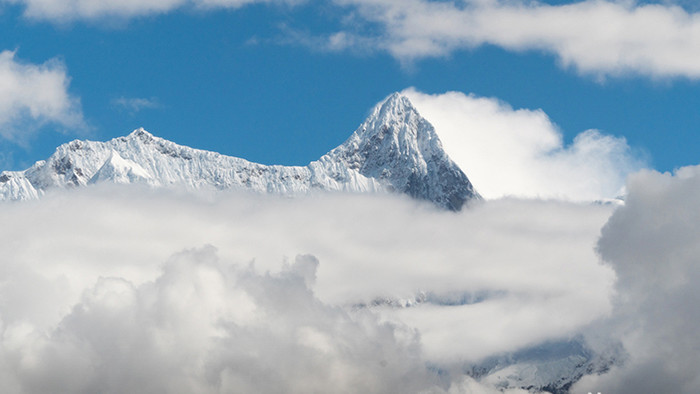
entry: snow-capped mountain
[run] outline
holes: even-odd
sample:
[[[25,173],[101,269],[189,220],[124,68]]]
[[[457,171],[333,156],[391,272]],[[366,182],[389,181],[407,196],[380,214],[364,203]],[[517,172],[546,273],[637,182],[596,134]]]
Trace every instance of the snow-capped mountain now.
[[[519,389],[535,393],[568,394],[572,386],[586,375],[598,375],[607,372],[611,367],[622,365],[626,358],[625,351],[621,343],[611,343],[606,346],[594,351],[580,335],[569,339],[548,341],[523,348],[513,352],[494,355],[475,363],[462,363],[460,372],[490,386],[504,390]],[[425,306],[448,306],[475,305],[485,301],[496,294],[487,292],[443,294],[438,294],[431,292],[418,292],[413,297],[405,298],[379,297],[368,302],[355,303],[350,306],[353,310],[370,309],[380,314],[384,311]],[[454,366],[442,370],[439,364],[432,365],[444,375],[449,375]]]
[[[458,210],[470,199],[480,198],[465,174],[445,153],[432,125],[421,116],[405,96],[395,93],[376,107],[366,121],[341,145],[307,166],[267,166],[212,152],[188,148],[154,136],[141,128],[126,136],[103,142],[76,140],[58,147],[55,153],[45,161],[39,161],[27,170],[0,173],[0,200],[36,199],[51,189],[68,188],[106,182],[129,184],[143,183],[158,187],[177,186],[193,189],[212,188],[221,190],[230,189],[246,189],[258,192],[290,195],[303,194],[314,190],[360,192],[401,192],[418,199],[428,200],[443,208]]]
[[[583,338],[578,337],[568,340],[549,342],[520,350],[516,352],[487,359],[476,365],[465,365],[465,372],[471,376],[494,387],[533,390],[554,394],[569,394],[571,387],[585,375],[597,375],[605,373],[613,366],[621,365],[625,357],[624,350],[620,344],[611,345],[607,349],[597,352],[590,349]]]

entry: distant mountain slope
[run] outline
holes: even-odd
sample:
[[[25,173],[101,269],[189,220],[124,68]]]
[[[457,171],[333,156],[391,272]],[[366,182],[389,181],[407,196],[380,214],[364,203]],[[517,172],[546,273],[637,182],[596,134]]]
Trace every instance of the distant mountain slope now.
[[[458,211],[469,199],[480,198],[465,174],[445,153],[432,125],[421,116],[405,96],[395,93],[378,105],[367,119],[346,142],[305,167],[287,166],[267,166],[212,152],[185,147],[154,136],[140,128],[125,137],[121,137],[105,142],[83,141],[78,140],[59,146],[54,154],[46,160],[37,162],[28,170],[0,173],[0,200],[21,200],[38,198],[48,190],[84,186],[90,184],[109,182],[126,184],[143,183],[157,187],[180,186],[192,189],[211,188],[223,190],[230,189],[246,189],[258,192],[288,195],[304,194],[314,190],[360,192],[400,192],[418,199],[428,200],[443,208]]]

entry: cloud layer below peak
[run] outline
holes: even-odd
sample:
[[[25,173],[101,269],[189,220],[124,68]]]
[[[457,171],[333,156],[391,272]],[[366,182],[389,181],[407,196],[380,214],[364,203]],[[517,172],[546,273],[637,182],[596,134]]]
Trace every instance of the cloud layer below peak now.
[[[629,183],[629,196],[624,207],[617,210],[603,229],[598,249],[602,257],[617,273],[615,308],[612,319],[598,328],[621,339],[630,358],[624,365],[612,369],[608,374],[587,377],[573,388],[574,392],[600,391],[627,394],[647,392],[697,393],[700,389],[700,379],[696,366],[700,361],[700,340],[696,334],[700,316],[697,306],[700,301],[700,291],[697,284],[700,279],[700,265],[698,259],[700,255],[700,212],[697,202],[700,197],[700,166],[681,168],[673,174],[653,171],[643,171],[631,177]]]
[[[8,224],[0,230],[3,250],[0,266],[0,381],[4,392],[14,393],[124,391],[156,392],[184,386],[186,392],[217,392],[235,386],[253,392],[290,392],[333,391],[361,387],[363,392],[429,392],[485,390],[460,372],[459,364],[575,335],[584,327],[609,313],[614,273],[599,264],[592,248],[600,228],[612,211],[612,207],[510,200],[485,203],[461,213],[444,212],[397,196],[322,195],[291,199],[225,193],[211,198],[119,187],[99,187],[55,193],[37,201],[0,206],[0,211]],[[443,365],[455,374],[441,377],[428,366]],[[317,257],[305,256],[279,263],[299,253],[310,253]],[[430,294],[429,302],[417,302],[421,294]]]

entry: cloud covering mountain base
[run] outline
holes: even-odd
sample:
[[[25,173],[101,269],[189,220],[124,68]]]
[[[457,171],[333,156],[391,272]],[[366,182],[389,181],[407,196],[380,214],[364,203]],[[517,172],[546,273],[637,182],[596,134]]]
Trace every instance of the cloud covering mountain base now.
[[[600,264],[592,248],[613,207],[553,202],[508,200],[481,203],[461,213],[444,212],[402,197],[325,194],[296,199],[232,193],[197,196],[132,187],[101,187],[50,194],[40,200],[0,206],[5,222],[0,235],[3,242],[0,296],[1,329],[0,364],[4,392],[115,392],[136,391],[211,392],[235,387],[250,392],[298,392],[321,391],[403,392],[472,390],[482,384],[464,375],[460,366],[551,340],[566,340],[609,313],[614,273]]]
[[[301,257],[277,274],[259,274],[249,267],[236,268],[220,263],[212,246],[180,253],[168,260],[157,279],[138,285],[124,278],[102,277],[85,289],[79,300],[56,326],[43,330],[26,322],[5,323],[2,352],[3,392],[148,392],[199,393],[229,392],[294,393],[323,392],[335,387],[367,392],[410,392],[425,388],[428,373],[420,362],[416,335],[379,322],[369,313],[349,315],[341,309],[321,303],[308,288],[306,282],[313,280],[316,260],[311,257]]]
[[[504,199],[479,203],[460,213],[445,212],[401,196],[322,194],[293,199],[240,193],[193,194],[113,185],[50,194],[41,200],[3,204],[0,211],[7,224],[0,229],[3,251],[0,267],[0,382],[3,393],[76,392],[221,392],[310,392],[329,391],[463,393],[492,391],[504,385],[497,372],[483,378],[473,374],[472,365],[583,337],[587,347],[601,354],[620,342],[628,356],[616,360],[609,373],[584,377],[571,391],[632,392],[642,386],[687,393],[697,391],[695,327],[700,318],[693,308],[700,294],[693,285],[697,280],[698,210],[694,203],[700,196],[700,170],[691,166],[672,175],[646,171],[631,177],[627,202],[623,207],[530,200]],[[540,365],[539,376],[551,374]]]
[[[585,378],[578,386],[582,392],[604,388],[608,392],[623,393],[655,392],[696,393],[700,388],[700,380],[696,367],[700,362],[700,340],[696,334],[700,316],[697,306],[700,301],[700,291],[697,284],[700,280],[700,211],[697,202],[700,197],[700,166],[682,168],[673,174],[644,171],[632,176],[628,183],[629,195],[625,206],[617,211],[603,229],[598,248],[602,257],[616,272],[618,277],[615,318],[600,328],[620,338],[631,359],[625,364],[602,376]]]

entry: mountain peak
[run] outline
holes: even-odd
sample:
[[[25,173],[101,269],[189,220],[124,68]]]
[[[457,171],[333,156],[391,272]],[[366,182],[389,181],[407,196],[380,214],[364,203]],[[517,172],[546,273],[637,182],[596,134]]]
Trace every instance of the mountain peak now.
[[[142,127],[140,127],[135,130],[125,137],[126,139],[133,140],[137,140],[148,141],[152,140],[157,137],[147,131]]]
[[[379,130],[376,126],[381,124],[386,125],[395,125],[401,123],[410,123],[412,119],[416,119],[421,118],[417,110],[408,98],[400,93],[396,92],[386,98],[374,108],[371,114],[364,123],[370,127],[361,127],[358,131],[361,136],[367,138],[372,136],[366,133]]]
[[[394,192],[406,194],[417,199],[429,201],[442,208],[458,211],[468,199],[479,198],[466,176],[446,154],[432,125],[420,115],[407,97],[395,92],[374,108],[372,113],[346,142],[307,166],[301,167],[266,166],[241,159],[179,145],[153,135],[140,127],[128,135],[104,142],[76,141],[60,146],[52,156],[26,170],[0,175],[0,200],[37,198],[50,189],[78,187],[96,183],[143,183],[153,186],[173,186],[194,189],[245,189],[263,193],[291,195],[304,194],[314,190],[357,192]]]
[[[399,92],[394,92],[385,98],[383,102],[378,106],[384,109],[388,109],[403,110],[407,109],[411,110],[415,110],[415,108],[408,97],[403,94]]]
[[[421,116],[407,97],[399,93],[393,93],[376,106],[368,118],[347,141],[327,155],[329,161],[341,161],[367,178],[374,178],[396,190],[416,198],[432,201],[438,205],[451,210],[459,210],[467,200],[480,197],[464,173],[445,153],[440,140],[433,126]]]

